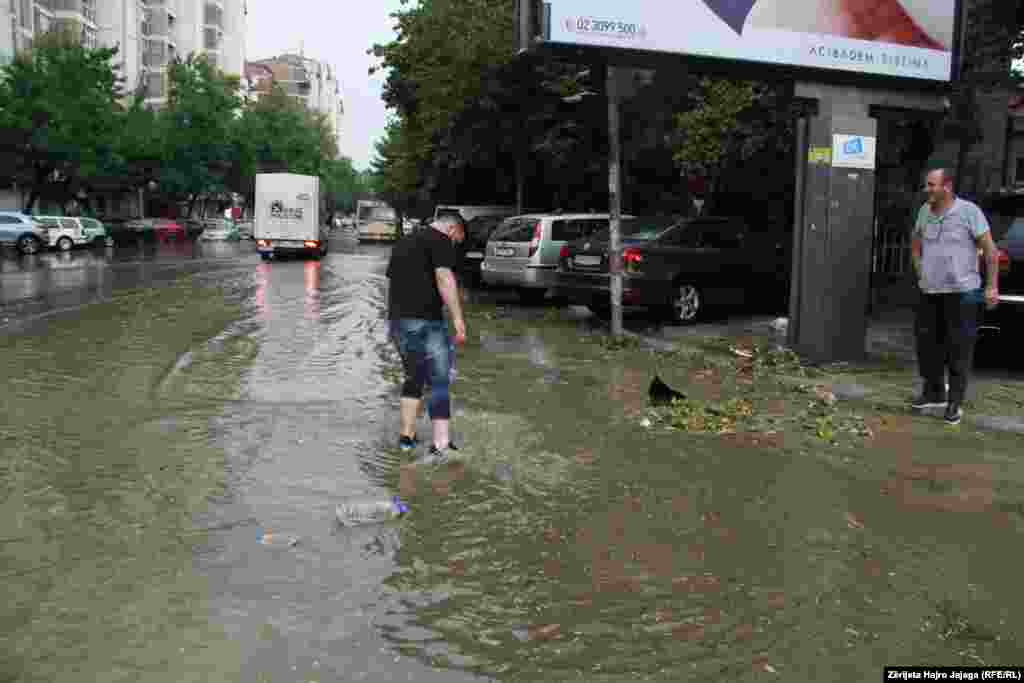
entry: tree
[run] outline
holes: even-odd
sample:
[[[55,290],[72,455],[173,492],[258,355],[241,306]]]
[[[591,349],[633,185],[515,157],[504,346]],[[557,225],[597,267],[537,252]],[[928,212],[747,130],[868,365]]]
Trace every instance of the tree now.
[[[500,65],[510,61],[513,32],[513,0],[423,0],[391,15],[396,21],[397,39],[385,45],[374,45],[369,52],[381,60],[381,68],[389,70],[384,89],[384,99],[397,116],[397,121],[390,124],[383,143],[378,149],[379,163],[375,164],[385,192],[394,203],[414,203],[429,194],[430,180],[424,173],[444,155],[437,145],[458,114],[479,97],[485,79]]]
[[[158,192],[170,202],[188,201],[188,214],[201,194],[220,194],[228,191],[228,179],[237,153],[235,128],[241,105],[238,77],[223,74],[210,64],[204,56],[190,55],[187,59],[174,61],[168,68],[169,89],[167,106],[157,116],[156,132],[162,143],[161,167],[157,176]]]
[[[354,174],[349,161],[338,159],[337,144],[327,118],[319,112],[312,112],[290,95],[278,84],[274,84],[270,91],[246,107],[239,120],[235,132],[235,143],[239,182],[232,183],[237,191],[250,195],[254,191],[253,178],[255,173],[282,172],[319,176],[325,193],[336,191],[347,202],[346,179],[348,173]]]
[[[82,188],[83,179],[100,174],[111,165],[114,155],[113,143],[117,128],[117,100],[121,93],[112,60],[118,51],[113,48],[86,48],[72,32],[51,32],[37,37],[31,49],[16,56],[12,62],[0,69],[0,153],[11,179],[29,190],[24,209],[31,212],[40,196],[48,194],[64,204]]]
[[[353,167],[351,160],[346,157],[327,161],[322,184],[322,193],[327,201],[329,211],[335,211],[350,212],[354,211],[356,199],[366,191],[362,184],[363,179],[359,172]]]

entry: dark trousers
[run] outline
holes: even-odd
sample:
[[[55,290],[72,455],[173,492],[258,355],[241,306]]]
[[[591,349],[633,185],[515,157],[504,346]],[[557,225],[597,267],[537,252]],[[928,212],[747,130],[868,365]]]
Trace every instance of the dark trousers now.
[[[949,294],[922,294],[918,308],[915,327],[919,368],[927,396],[945,397],[945,385],[948,371],[949,394],[947,399],[951,402],[962,402],[965,397],[972,364],[981,304],[980,291]]]

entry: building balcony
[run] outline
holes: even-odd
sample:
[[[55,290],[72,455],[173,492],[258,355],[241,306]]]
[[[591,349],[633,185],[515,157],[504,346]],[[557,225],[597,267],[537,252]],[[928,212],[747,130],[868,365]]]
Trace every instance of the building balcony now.
[[[210,27],[215,27],[223,30],[224,26],[224,11],[222,6],[218,3],[207,1],[204,6],[204,25]]]
[[[216,51],[220,49],[223,39],[223,31],[214,27],[204,27],[204,49],[208,51],[212,50]]]
[[[67,18],[80,19],[89,24],[95,26],[96,22],[96,6],[94,0],[51,0],[51,4],[55,15],[62,18]]]
[[[163,99],[166,95],[166,88],[165,77],[163,73],[151,73],[146,76],[145,87],[146,99]]]
[[[144,18],[141,24],[141,32],[144,37],[149,38],[159,38],[167,40],[173,40],[176,24],[174,16],[165,10],[161,9],[146,8]]]

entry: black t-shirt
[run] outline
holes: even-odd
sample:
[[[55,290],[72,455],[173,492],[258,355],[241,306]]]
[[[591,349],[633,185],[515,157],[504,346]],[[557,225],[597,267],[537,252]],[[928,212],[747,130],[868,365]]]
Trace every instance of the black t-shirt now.
[[[455,245],[447,236],[432,228],[428,228],[416,232],[400,240],[394,245],[386,275],[390,279],[389,296],[389,318],[393,320],[413,318],[431,320],[443,320],[443,300],[437,286],[435,268],[455,269],[457,260]]]

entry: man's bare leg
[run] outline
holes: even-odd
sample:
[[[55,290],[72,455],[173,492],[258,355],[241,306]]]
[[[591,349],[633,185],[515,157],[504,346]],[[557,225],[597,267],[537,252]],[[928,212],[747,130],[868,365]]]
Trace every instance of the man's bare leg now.
[[[416,426],[421,407],[422,400],[407,398],[402,398],[400,402],[400,435],[412,438],[416,436]]]
[[[440,450],[447,448],[450,443],[450,421],[446,419],[438,419],[432,421],[433,431],[433,444]]]

